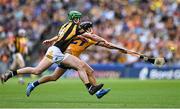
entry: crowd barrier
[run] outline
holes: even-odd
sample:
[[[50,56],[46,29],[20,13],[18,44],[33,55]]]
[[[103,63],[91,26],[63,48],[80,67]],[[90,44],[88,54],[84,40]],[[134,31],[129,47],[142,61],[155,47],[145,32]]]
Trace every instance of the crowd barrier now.
[[[130,65],[122,64],[117,64],[113,63],[109,64],[95,64],[91,65],[95,72],[94,73],[96,77],[101,78],[138,78],[143,80],[146,79],[180,79],[180,65],[172,65],[170,66],[166,65],[162,67],[157,67],[151,64],[143,63],[139,62]],[[68,70],[64,75],[64,77],[69,77],[71,78],[78,77],[78,73],[75,73],[74,70]],[[0,63],[1,68],[0,73],[5,72],[6,68],[7,69],[4,65],[7,65],[5,64]],[[52,71],[58,66],[54,64],[49,69],[50,72],[44,73],[42,74],[52,73]]]
[[[109,64],[94,64],[90,66],[96,71],[94,73],[96,77],[101,78],[138,78],[143,80],[146,79],[180,79],[180,65],[172,65],[170,66],[166,65],[162,67],[157,67],[151,64],[139,62],[130,65],[124,64],[117,64],[113,63]],[[71,70],[67,73],[66,72],[65,77],[78,77],[78,74]],[[51,67],[50,70],[54,70],[54,69],[56,66],[55,65]]]
[[[150,78],[148,79],[180,79],[180,66],[176,65],[172,65],[170,66],[166,65],[162,67],[157,67],[151,64],[143,63],[135,63],[130,65],[120,64],[96,64],[92,65],[92,68],[97,72],[102,71],[106,72],[113,71],[118,73],[120,78],[133,78],[146,79]]]

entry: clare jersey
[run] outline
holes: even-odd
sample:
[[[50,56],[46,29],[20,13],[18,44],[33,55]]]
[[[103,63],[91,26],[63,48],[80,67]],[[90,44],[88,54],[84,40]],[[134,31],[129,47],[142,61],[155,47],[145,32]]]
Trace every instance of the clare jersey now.
[[[64,52],[72,41],[76,36],[84,33],[84,30],[79,27],[78,25],[73,22],[69,22],[65,24],[60,28],[58,35],[58,39],[55,43],[54,46],[58,47],[62,52]]]
[[[86,48],[87,48],[92,45],[98,43],[90,39],[86,38],[76,38],[78,39],[74,39],[68,47],[67,51],[68,51],[73,55],[79,57],[79,56],[82,52],[86,50]]]

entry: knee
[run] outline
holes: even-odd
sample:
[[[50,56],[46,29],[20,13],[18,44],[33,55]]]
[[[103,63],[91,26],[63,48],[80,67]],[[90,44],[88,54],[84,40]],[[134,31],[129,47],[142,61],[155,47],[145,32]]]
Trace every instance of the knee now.
[[[22,63],[20,64],[20,68],[22,68],[26,66],[24,65],[26,64]]]
[[[78,67],[77,70],[86,70],[87,68],[86,64],[84,63],[80,63],[79,65],[78,63]]]
[[[35,68],[33,68],[33,74],[37,75],[41,74],[41,69]]]

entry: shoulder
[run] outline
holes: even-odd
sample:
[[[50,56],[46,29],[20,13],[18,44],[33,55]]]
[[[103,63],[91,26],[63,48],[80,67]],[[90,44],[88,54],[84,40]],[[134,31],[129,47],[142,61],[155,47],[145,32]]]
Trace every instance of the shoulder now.
[[[65,27],[71,22],[67,22],[61,26],[62,27],[60,28]]]

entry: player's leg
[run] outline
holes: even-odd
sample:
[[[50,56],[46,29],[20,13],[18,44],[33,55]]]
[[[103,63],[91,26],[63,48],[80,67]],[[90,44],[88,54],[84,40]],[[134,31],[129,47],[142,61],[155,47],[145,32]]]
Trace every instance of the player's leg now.
[[[69,66],[77,70],[80,78],[83,82],[83,83],[88,84],[86,83],[90,83],[88,77],[86,73],[85,64],[80,61],[79,59],[72,55],[70,55],[66,56],[66,57],[62,62],[62,64]]]
[[[86,73],[87,71],[88,78],[90,82],[92,85],[96,85],[97,84],[96,79],[93,73],[94,73],[94,70],[86,63],[84,63],[86,67],[85,66]]]
[[[23,68],[13,71],[9,71],[6,73],[2,75],[1,76],[1,80],[4,82],[6,82],[8,79],[13,77],[17,75],[28,74],[33,74],[38,75],[42,73],[44,71],[50,66],[54,63],[51,61],[46,57],[44,57],[36,67],[27,67]]]
[[[33,82],[28,84],[26,91],[26,95],[28,96],[32,93],[30,92],[35,89],[38,85],[48,82],[52,81],[56,81],[57,79],[63,75],[66,70],[59,67],[57,67],[54,72],[50,75],[46,75],[37,80]]]
[[[86,69],[86,73],[87,72],[90,83],[96,85],[96,79],[94,74],[94,70],[86,63],[85,63],[87,67]],[[96,96],[99,100],[101,98],[108,93],[111,89],[109,88],[107,89],[100,89],[97,93],[96,91]]]
[[[67,65],[77,70],[80,78],[83,82],[91,95],[92,95],[97,92],[97,91],[103,87],[103,84],[100,84],[95,86],[92,84],[90,82],[87,75],[86,70],[87,69],[88,69],[85,63],[78,58],[74,56],[69,54],[65,54],[65,57],[63,61],[62,60],[62,64]]]
[[[16,54],[13,54],[12,56],[13,60],[12,64],[10,66],[10,70],[15,70],[17,67],[17,63]]]
[[[39,82],[39,84],[41,84],[52,81],[56,81],[58,79],[65,73],[66,69],[63,69],[59,67],[57,67],[53,73],[54,74],[44,76],[38,80]]]
[[[56,46],[52,46],[50,47],[49,47],[47,51],[45,56],[36,67],[27,67],[23,68],[13,71],[9,71],[6,73],[2,75],[1,76],[1,81],[4,82],[5,82],[10,78],[17,75],[24,74],[33,74],[38,75],[42,73],[44,71],[50,66],[54,63],[63,59],[64,57],[64,56],[59,49],[60,48],[54,47]]]
[[[22,55],[18,55],[18,53],[16,53],[12,55],[13,57],[13,61],[10,67],[10,70],[14,71],[15,70],[18,68],[19,65],[19,68],[21,68],[25,66],[24,61],[22,57]],[[20,76],[19,79],[19,83],[24,84],[24,79],[23,81],[22,75],[18,75]],[[20,64],[20,62],[21,62],[21,63]]]
[[[17,64],[18,65],[20,69],[21,68],[25,67],[25,62],[23,57],[22,54],[18,53],[16,54]],[[21,84],[25,84],[24,83],[23,75],[18,75],[19,79],[19,83]]]
[[[17,73],[18,75],[23,74],[31,74],[38,75],[42,73],[44,71],[50,66],[54,63],[51,61],[46,57],[44,57],[36,67],[27,67],[20,69],[17,70]]]

